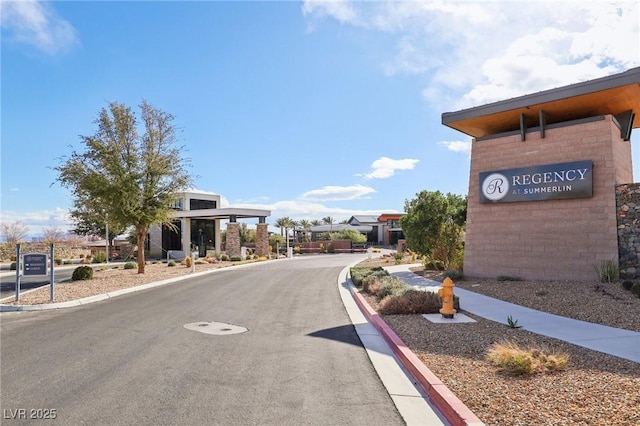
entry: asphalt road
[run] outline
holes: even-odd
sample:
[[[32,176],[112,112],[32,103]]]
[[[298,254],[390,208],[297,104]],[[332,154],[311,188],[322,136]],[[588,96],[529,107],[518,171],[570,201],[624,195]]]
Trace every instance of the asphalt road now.
[[[254,264],[247,268],[231,269],[81,307],[55,311],[2,313],[0,331],[2,424],[12,424],[15,417],[56,417],[45,424],[77,424],[268,425],[392,425],[404,423],[374,370],[342,305],[337,288],[337,277],[340,270],[359,255],[332,255]],[[220,322],[248,328],[246,333],[219,336],[186,329],[185,324],[211,321]]]
[[[15,295],[15,288],[16,278],[15,271],[3,270],[0,273],[0,299]],[[47,268],[47,275],[31,276],[21,276],[20,285],[21,292],[47,285],[50,285],[50,278],[49,271]],[[73,273],[74,269],[81,265],[66,265],[54,267],[54,283],[64,282],[70,279]],[[103,267],[107,264],[95,264],[93,265],[87,265],[95,268]]]

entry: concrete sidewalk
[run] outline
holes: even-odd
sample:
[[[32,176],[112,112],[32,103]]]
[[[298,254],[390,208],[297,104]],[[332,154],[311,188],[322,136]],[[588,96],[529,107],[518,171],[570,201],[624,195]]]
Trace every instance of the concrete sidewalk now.
[[[506,302],[456,287],[453,292],[460,297],[463,311],[497,322],[506,324],[509,316],[517,320],[524,330],[565,341],[572,344],[640,363],[640,332],[621,329],[568,318],[535,310]],[[424,278],[410,271],[409,268],[421,265],[408,265],[404,264],[384,267],[390,274],[410,285],[422,290],[433,291],[440,287],[439,282]]]

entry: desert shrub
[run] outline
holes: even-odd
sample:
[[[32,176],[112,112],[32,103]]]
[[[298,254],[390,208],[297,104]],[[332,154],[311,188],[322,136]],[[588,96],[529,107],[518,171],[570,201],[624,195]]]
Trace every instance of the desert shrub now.
[[[439,313],[442,306],[442,301],[438,294],[433,292],[418,290],[406,285],[405,289],[400,289],[394,294],[389,295],[383,298],[380,302],[380,307],[379,312],[382,314],[428,314]],[[454,295],[454,309],[460,312],[460,302],[459,297]]]
[[[94,257],[93,255],[93,263],[104,263],[106,260],[106,254],[99,252],[101,253],[97,253]]]
[[[86,266],[80,266],[74,269],[73,273],[72,274],[72,281],[85,280],[89,280],[93,278],[93,273],[94,273],[93,269],[89,266],[84,265]]]
[[[607,282],[612,282],[618,279],[619,273],[619,266],[617,262],[612,259],[603,260],[594,266],[596,272],[600,281],[604,283]]]
[[[384,298],[380,303],[380,314],[420,314],[437,313],[441,307],[441,302],[439,296],[434,293],[412,289],[408,289],[402,295],[390,295]]]
[[[63,264],[68,265],[68,264],[72,264],[75,263],[71,260],[65,260],[64,259]]]
[[[635,295],[640,298],[640,282],[636,282],[631,288],[630,291]]]
[[[17,265],[15,261],[13,262],[11,262],[10,266],[10,270],[13,271],[15,271],[17,267]]]
[[[167,266],[170,267],[175,267],[176,265],[176,264],[175,260],[170,260],[169,262],[168,260]]]
[[[372,268],[355,266],[350,268],[350,273],[351,279],[354,284],[356,287],[360,287],[363,277],[367,275]]]
[[[487,352],[486,358],[501,371],[513,375],[528,375],[538,373],[545,373],[557,371],[564,369],[568,363],[568,356],[563,354],[547,354],[538,348],[523,349],[516,344],[511,342],[505,343],[497,343],[491,346]]]
[[[383,299],[388,296],[392,295],[399,296],[403,294],[410,288],[407,284],[400,280],[394,277],[389,276],[382,279],[378,288],[375,293],[370,289],[371,293],[376,295],[378,298]]]
[[[380,281],[389,276],[388,272],[384,271],[378,271],[365,276],[362,280],[361,285],[361,290],[366,293],[372,293],[372,286],[377,283],[380,284]]]
[[[229,257],[230,261],[235,261],[235,262],[243,260],[241,256],[234,255],[234,256]]]
[[[381,267],[373,267],[355,266],[350,269],[351,278],[353,282],[356,287],[362,287],[362,282],[364,278],[370,275],[375,274],[380,274],[380,276],[384,276],[389,274]]]
[[[57,265],[61,265],[63,264],[63,260],[60,258],[56,258],[55,257],[54,262]]]
[[[184,262],[187,268],[190,268],[192,265],[192,258],[190,257],[186,257],[184,260]]]
[[[221,254],[220,256],[220,260],[223,261],[229,261],[230,259],[228,255],[226,254]]]
[[[422,260],[422,263],[426,270],[435,270],[439,271],[444,269],[444,264],[442,261],[435,258],[431,256],[424,256]]]
[[[132,262],[128,262],[124,264],[124,269],[134,269],[136,266],[136,264]]]

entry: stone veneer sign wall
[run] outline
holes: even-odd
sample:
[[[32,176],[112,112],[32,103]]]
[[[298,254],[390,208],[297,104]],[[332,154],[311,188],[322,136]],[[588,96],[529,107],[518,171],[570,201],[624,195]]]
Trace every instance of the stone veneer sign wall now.
[[[547,130],[543,138],[534,128],[527,134],[526,141],[522,141],[519,134],[494,137],[473,141],[472,148],[464,268],[465,275],[494,278],[499,275],[518,276],[527,279],[566,279],[589,280],[598,278],[593,266],[604,260],[618,260],[618,233],[616,217],[616,185],[633,181],[630,143],[620,138],[620,130],[611,115],[573,121]],[[510,202],[482,202],[480,177],[486,172],[524,168],[584,161],[592,162],[592,197]]]
[[[620,271],[621,278],[636,278],[640,277],[640,183],[619,185],[616,189],[616,197],[618,233],[618,251]]]

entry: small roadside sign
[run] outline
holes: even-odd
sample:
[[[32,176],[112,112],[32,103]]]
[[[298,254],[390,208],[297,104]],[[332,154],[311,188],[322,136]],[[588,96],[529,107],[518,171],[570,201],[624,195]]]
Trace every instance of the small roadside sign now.
[[[23,258],[24,265],[23,266],[23,275],[47,275],[47,254],[25,254]]]

